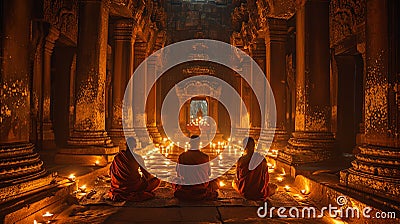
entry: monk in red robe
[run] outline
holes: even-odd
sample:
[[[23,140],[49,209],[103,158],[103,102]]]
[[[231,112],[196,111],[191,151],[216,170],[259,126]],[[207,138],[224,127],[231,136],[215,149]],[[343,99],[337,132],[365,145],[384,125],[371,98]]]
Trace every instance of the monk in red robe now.
[[[254,139],[250,137],[243,139],[245,147],[243,156],[239,158],[238,163],[237,161],[236,180],[232,184],[234,189],[238,191],[241,195],[250,200],[264,200],[275,193],[277,186],[274,184],[269,184],[269,178],[267,162],[265,158],[261,154],[254,152],[255,144]],[[259,157],[255,159],[263,160],[254,170],[249,170],[249,164],[251,159],[253,155]]]
[[[153,176],[144,169],[144,163],[143,158],[139,155],[130,151],[128,145],[136,149],[136,140],[133,138],[128,138],[127,141],[128,143],[126,149],[121,151],[115,156],[113,161],[110,167],[111,185],[109,193],[110,198],[114,201],[142,201],[150,199],[155,196],[154,191],[160,185],[160,180]]]
[[[218,196],[218,186],[216,180],[210,181],[209,178],[211,174],[211,168],[209,162],[210,160],[208,155],[204,153],[199,150],[199,145],[200,141],[199,136],[195,135],[191,137],[190,144],[190,150],[180,154],[178,161],[177,168],[176,168],[178,176],[181,180],[181,185],[178,184],[174,186],[175,189],[174,196],[181,200],[191,201],[212,200],[216,200]],[[198,166],[184,166],[186,165],[200,165]]]

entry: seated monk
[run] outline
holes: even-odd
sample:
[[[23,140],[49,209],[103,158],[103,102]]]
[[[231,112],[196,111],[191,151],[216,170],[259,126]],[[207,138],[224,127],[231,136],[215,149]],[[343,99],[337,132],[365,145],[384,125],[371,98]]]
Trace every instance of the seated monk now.
[[[209,156],[199,150],[199,146],[200,140],[198,135],[192,135],[190,142],[190,149],[179,156],[177,167],[176,167],[178,178],[180,178],[182,185],[178,184],[174,186],[175,189],[174,196],[181,200],[191,201],[212,200],[216,200],[218,196],[218,186],[216,180],[208,181],[211,174],[211,168],[209,162]],[[199,166],[184,166],[186,165],[201,165]]]
[[[237,163],[236,178],[232,184],[233,188],[239,192],[243,196],[247,199],[252,200],[264,200],[275,193],[277,186],[274,184],[268,184],[269,180],[268,168],[266,159],[260,154],[254,151],[255,145],[254,139],[250,137],[243,139],[245,147],[243,156],[240,157]],[[251,159],[253,155],[257,156],[262,162],[253,170],[249,170],[249,164]]]
[[[131,137],[127,139],[127,145],[126,150],[122,150],[115,156],[113,161],[110,167],[111,185],[109,193],[110,198],[114,201],[142,201],[150,199],[154,197],[154,190],[158,187],[160,183],[159,179],[153,176],[144,169],[144,163],[143,158],[139,155],[129,150],[128,144],[134,150],[136,147],[136,140]]]

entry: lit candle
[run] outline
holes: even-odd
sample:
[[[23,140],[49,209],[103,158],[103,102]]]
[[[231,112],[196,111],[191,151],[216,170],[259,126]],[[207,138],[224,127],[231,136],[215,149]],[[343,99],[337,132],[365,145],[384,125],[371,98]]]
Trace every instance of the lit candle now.
[[[225,185],[226,184],[222,181],[219,182],[220,187],[224,187]]]
[[[306,194],[306,190],[304,189],[303,188],[300,192],[303,194]]]
[[[76,178],[74,174],[70,174],[68,177],[69,180],[73,182],[77,179]]]
[[[278,182],[282,182],[283,181],[283,177],[277,177],[276,180],[277,178]]]
[[[287,185],[285,185],[284,188],[287,192],[288,191],[290,190],[290,187]]]
[[[95,166],[98,166],[100,162],[98,161],[100,160],[96,160],[95,162]]]
[[[85,192],[87,187],[85,186],[87,185],[81,185],[83,186],[79,187],[79,189],[83,194]]]
[[[51,220],[53,216],[53,214],[47,211],[46,213],[42,215],[43,218],[45,222],[50,223]]]

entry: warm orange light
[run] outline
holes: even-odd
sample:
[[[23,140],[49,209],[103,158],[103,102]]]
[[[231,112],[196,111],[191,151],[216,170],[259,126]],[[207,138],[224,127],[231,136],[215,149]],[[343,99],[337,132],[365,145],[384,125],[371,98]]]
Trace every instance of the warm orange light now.
[[[86,185],[83,185],[79,187],[79,188],[81,192],[85,192],[87,187]]]
[[[71,181],[75,181],[76,179],[75,175],[74,174],[70,174],[68,177],[69,180]]]
[[[288,191],[290,190],[290,187],[287,185],[285,185],[284,188],[287,192]]]
[[[226,184],[222,181],[219,182],[220,187],[224,187],[225,185]]]
[[[283,180],[283,177],[277,177],[276,179],[280,182],[284,181]]]
[[[46,213],[41,216],[45,217],[52,217],[53,215],[53,214],[47,211]]]

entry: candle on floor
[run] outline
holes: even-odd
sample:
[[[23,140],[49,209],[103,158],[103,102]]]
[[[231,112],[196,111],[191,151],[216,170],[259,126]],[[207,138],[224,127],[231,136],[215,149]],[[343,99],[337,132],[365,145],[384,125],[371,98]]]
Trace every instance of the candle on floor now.
[[[285,185],[284,188],[287,192],[288,191],[290,190],[290,187],[287,185]]]
[[[68,177],[69,180],[73,182],[77,179],[76,178],[74,174],[70,174]]]
[[[79,190],[83,193],[85,193],[87,187],[85,186],[87,185],[83,185],[79,187]]]
[[[306,190],[304,189],[303,188],[300,192],[303,194],[306,194]]]
[[[220,187],[226,186],[224,185],[226,184],[222,181],[219,182]]]

